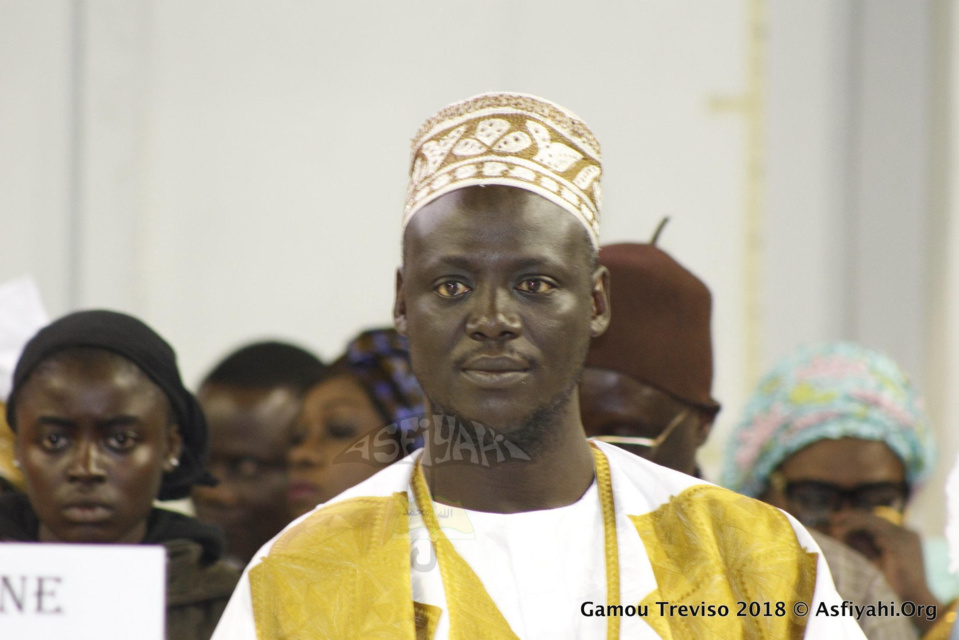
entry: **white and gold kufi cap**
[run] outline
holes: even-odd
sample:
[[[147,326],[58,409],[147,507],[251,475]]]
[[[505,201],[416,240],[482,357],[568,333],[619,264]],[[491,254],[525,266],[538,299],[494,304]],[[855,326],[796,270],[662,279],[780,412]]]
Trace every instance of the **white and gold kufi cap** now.
[[[535,96],[512,93],[487,93],[447,106],[426,122],[412,141],[411,180],[407,194],[403,226],[425,205],[444,194],[473,185],[505,185],[532,191],[556,204],[574,216],[586,229],[594,247],[598,247],[601,163],[599,144],[585,123],[563,107]]]

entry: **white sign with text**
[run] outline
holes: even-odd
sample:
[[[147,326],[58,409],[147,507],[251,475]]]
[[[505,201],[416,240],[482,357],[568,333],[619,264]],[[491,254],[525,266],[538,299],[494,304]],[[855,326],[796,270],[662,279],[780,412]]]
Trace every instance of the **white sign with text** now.
[[[0,543],[0,639],[47,640],[54,638],[68,638],[74,640],[164,640],[166,552],[163,546],[33,543]]]

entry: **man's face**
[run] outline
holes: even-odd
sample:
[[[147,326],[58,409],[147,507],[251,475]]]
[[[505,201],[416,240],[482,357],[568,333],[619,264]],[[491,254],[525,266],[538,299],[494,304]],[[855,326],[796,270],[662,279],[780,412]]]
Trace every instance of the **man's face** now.
[[[567,406],[592,336],[601,335],[608,323],[605,268],[592,269],[590,241],[581,225],[568,213],[540,196],[517,188],[490,186],[465,188],[444,195],[420,210],[407,227],[404,243],[404,267],[398,275],[395,316],[398,332],[409,337],[412,367],[435,411],[443,411],[504,433],[518,434],[535,419]]]
[[[15,407],[17,428],[16,450],[25,479],[27,496],[40,521],[40,541],[123,543],[140,543],[146,531],[146,522],[161,485],[163,473],[172,469],[171,459],[179,456],[180,440],[175,426],[169,424],[169,404],[162,391],[132,363],[107,351],[83,350],[83,356],[57,355],[41,364],[18,393]]]
[[[696,473],[696,451],[706,439],[711,423],[696,408],[681,402],[661,391],[630,377],[610,370],[589,367],[583,370],[579,387],[581,413],[587,436],[616,436],[658,438],[674,420],[681,419],[655,450],[623,447],[657,463],[691,475]]]
[[[193,494],[199,519],[222,526],[227,536],[230,554],[248,561],[258,549],[282,528],[289,520],[285,503],[287,490],[286,457],[290,445],[292,425],[300,407],[299,398],[293,390],[285,387],[263,388],[242,388],[209,382],[201,388],[198,397],[208,421],[210,432],[211,453],[208,468],[219,481],[217,487],[195,487]]]

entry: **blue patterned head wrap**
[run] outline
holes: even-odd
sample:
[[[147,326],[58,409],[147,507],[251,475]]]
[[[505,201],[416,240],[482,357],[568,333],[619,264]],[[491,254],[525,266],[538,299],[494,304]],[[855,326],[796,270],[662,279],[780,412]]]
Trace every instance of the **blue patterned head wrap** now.
[[[418,429],[420,419],[425,417],[425,401],[423,392],[412,371],[407,339],[391,328],[366,330],[350,342],[345,353],[334,367],[341,366],[358,379],[385,418],[405,430],[412,431]]]
[[[769,475],[786,459],[803,448],[822,439],[857,438],[884,442],[904,463],[907,483],[912,486],[924,479],[932,469],[935,455],[933,438],[920,395],[907,377],[888,356],[850,343],[836,343],[801,349],[781,362],[762,379],[746,407],[743,417],[728,441],[722,478],[723,485],[751,497],[757,497],[765,491]]]

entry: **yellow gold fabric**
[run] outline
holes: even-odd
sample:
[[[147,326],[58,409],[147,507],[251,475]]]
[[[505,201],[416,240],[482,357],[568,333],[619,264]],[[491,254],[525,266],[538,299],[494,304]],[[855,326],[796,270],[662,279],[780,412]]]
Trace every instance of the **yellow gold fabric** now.
[[[442,612],[441,608],[428,604],[414,601],[414,618],[417,640],[433,640]]]
[[[947,610],[932,627],[923,635],[921,640],[949,640],[954,625],[957,619],[957,604],[955,601],[948,606]]]
[[[874,514],[886,520],[895,525],[902,526],[904,521],[904,514],[900,511],[891,507],[881,505],[872,508]]]
[[[416,640],[409,560],[408,503],[405,492],[386,497],[360,497],[333,504],[317,511],[281,536],[261,563],[249,571],[249,578],[258,640],[312,640],[318,638],[347,638]]]
[[[655,586],[639,604],[648,610],[643,620],[662,638],[780,639],[804,637],[807,618],[795,616],[793,606],[798,600],[813,607],[817,556],[804,550],[786,516],[768,506],[711,485],[696,485],[682,490],[649,514],[629,515],[651,565]],[[435,604],[412,602],[409,519],[412,507],[405,491],[386,496],[348,498],[323,507],[291,527],[274,542],[268,554],[248,572],[252,617],[258,640],[294,640],[312,638],[394,638],[409,640],[432,639],[439,632],[442,610]],[[440,529],[422,470],[417,464],[409,482],[435,552],[445,596],[451,640],[506,639],[517,637],[476,573]],[[594,450],[606,544],[607,601],[601,604],[616,606],[620,600],[619,542],[616,538],[612,485],[606,453]],[[659,615],[659,601],[692,606],[725,604],[730,609],[726,617]],[[739,602],[769,604],[771,614],[739,616]],[[609,637],[617,637],[622,619],[612,615],[606,620]],[[778,602],[783,602],[782,615],[776,615]]]
[[[607,584],[607,604],[615,607],[620,605],[620,585],[619,556],[611,478],[608,462],[605,456],[594,444],[591,448],[593,457],[603,516],[605,553],[605,565]],[[607,639],[618,639],[620,635],[620,617],[611,615],[607,620]]]
[[[413,141],[411,159],[411,181],[408,189],[403,223],[404,227],[418,210],[441,195],[467,186],[493,184],[517,187],[531,191],[553,202],[573,215],[586,229],[594,245],[598,246],[599,216],[602,198],[600,180],[602,170],[599,144],[587,125],[574,115],[554,103],[530,95],[491,92],[446,107],[426,122]]]
[[[21,492],[23,489],[23,478],[19,469],[14,466],[14,434],[7,424],[5,419],[6,411],[5,403],[0,402],[0,477],[8,482]]]
[[[817,554],[805,551],[798,542],[793,528],[782,513],[756,501],[711,485],[698,485],[687,489],[649,514],[630,516],[645,546],[658,587],[639,604],[648,606],[649,616],[645,620],[665,639],[705,638],[742,639],[773,639],[802,638],[808,617],[794,616],[793,604],[799,600],[811,606],[816,580]],[[658,601],[679,605],[725,605],[730,608],[728,616],[659,616]],[[773,616],[764,615],[739,617],[739,602],[771,603]],[[776,602],[784,603],[784,616],[776,615]]]
[[[422,472],[421,465],[417,464],[412,477],[411,483],[416,503],[430,536],[440,570],[448,609],[451,640],[518,639],[473,570],[456,551],[451,542],[442,532],[433,509],[429,490]]]

